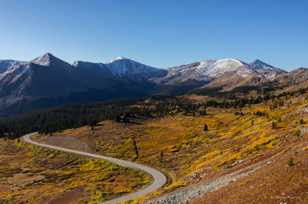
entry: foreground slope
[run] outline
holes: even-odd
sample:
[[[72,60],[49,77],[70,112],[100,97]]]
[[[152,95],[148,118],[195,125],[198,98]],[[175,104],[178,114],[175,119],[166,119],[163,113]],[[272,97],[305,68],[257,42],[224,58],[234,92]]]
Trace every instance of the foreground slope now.
[[[251,203],[274,203],[292,203],[303,204],[307,203],[308,197],[307,193],[308,165],[307,159],[308,155],[308,140],[306,134],[305,141],[307,142],[299,142],[301,141],[294,142],[295,146],[288,151],[278,157],[263,168],[260,169],[253,174],[243,178],[234,180],[232,183],[218,190],[210,192],[207,194],[190,202],[193,204],[204,204],[219,203],[217,204],[234,203],[242,204]]]
[[[243,169],[260,161],[261,162],[276,155],[280,155],[287,158],[290,153],[289,149],[301,144],[299,150],[301,155],[306,152],[307,136],[301,134],[300,129],[304,127],[307,122],[307,95],[295,95],[290,94],[255,105],[249,105],[242,108],[207,108],[207,115],[199,115],[198,111],[194,114],[173,110],[165,116],[132,123],[105,121],[101,122],[93,131],[88,127],[83,127],[76,129],[72,129],[57,133],[52,137],[42,135],[42,141],[49,142],[57,139],[72,138],[83,142],[102,154],[120,158],[129,159],[155,166],[166,172],[171,182],[158,193],[162,194],[170,192],[178,188],[201,182],[206,182]],[[260,196],[268,194],[261,189],[254,189]],[[290,193],[293,188],[291,184],[289,188],[285,188],[285,192]],[[305,185],[298,187],[300,193],[305,189]],[[304,194],[298,193],[299,199],[305,199]],[[281,192],[282,187],[277,186],[280,190],[276,192]],[[298,158],[301,162],[302,155]],[[279,161],[275,159],[271,163]],[[301,178],[305,180],[305,174]],[[273,196],[278,195],[273,192]]]
[[[17,203],[54,203],[58,204],[77,203],[99,203],[103,201],[108,200],[126,193],[133,192],[150,183],[151,179],[148,175],[141,172],[126,168],[101,160],[97,160],[65,153],[58,151],[49,150],[26,144],[18,140],[8,140],[0,139],[0,203],[16,204]],[[86,150],[86,146],[82,146]]]
[[[153,182],[147,186],[134,192],[120,196],[121,197],[114,198],[103,203],[108,204],[123,202],[126,202],[146,195],[157,190],[163,186],[166,182],[166,178],[164,174],[153,168],[147,166],[132,162],[104,156],[87,152],[63,147],[59,146],[46,144],[42,143],[32,140],[33,135],[34,137],[38,133],[34,133],[23,136],[23,140],[27,143],[41,147],[49,149],[56,150],[62,152],[70,153],[83,156],[110,162],[110,163],[121,166],[125,168],[129,168],[145,172],[152,176]]]

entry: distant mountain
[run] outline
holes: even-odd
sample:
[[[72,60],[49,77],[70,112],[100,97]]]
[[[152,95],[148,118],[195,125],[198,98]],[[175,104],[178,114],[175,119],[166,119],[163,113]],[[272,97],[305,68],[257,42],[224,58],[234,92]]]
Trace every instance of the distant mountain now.
[[[0,60],[0,116],[6,115],[17,114],[26,111],[68,104],[82,103],[133,98],[148,96],[155,94],[182,94],[194,90],[211,90],[215,92],[221,92],[235,90],[239,87],[257,87],[267,83],[277,83],[281,85],[287,85],[307,82],[308,76],[308,70],[303,68],[288,73],[281,69],[268,64],[259,60],[249,63],[236,59],[229,58],[217,60],[206,60],[189,64],[163,69],[152,67],[127,58],[120,57],[108,63],[96,63],[81,61],[77,61],[72,64],[66,62],[49,53],[47,53],[28,62],[24,62],[12,60]]]
[[[249,65],[252,69],[259,70],[267,70],[282,71],[282,70],[266,63],[258,59],[256,60],[249,64]]]
[[[285,85],[291,85],[303,83],[303,82],[308,83],[308,68],[299,68],[287,73],[285,73],[276,78],[276,79],[280,84]]]
[[[158,76],[166,71],[147,66],[129,59],[119,60],[106,64],[77,61],[72,65],[56,57],[49,53],[47,53],[29,62],[7,61],[0,61],[0,116],[2,111],[11,112],[7,110],[13,109],[16,113],[16,106],[23,110],[28,109],[36,103],[35,107],[40,108],[68,103],[88,102],[95,101],[145,96],[151,93],[157,86],[145,80],[149,78]]]
[[[287,72],[281,69],[268,64],[260,60],[256,60],[248,65],[250,66],[250,67],[259,73],[263,75],[266,79],[270,80],[274,80],[277,76],[281,74],[285,73]]]
[[[6,71],[11,68],[15,65],[20,63],[19,61],[13,60],[0,60],[0,74]]]
[[[104,88],[113,87],[117,82],[116,78],[114,76],[106,65],[102,63],[95,63],[79,61],[77,61],[72,65],[74,68],[74,76],[85,89],[100,89]]]
[[[280,69],[273,66],[267,64],[259,60],[257,60],[249,64],[239,60],[230,58],[215,60],[208,60],[197,62],[191,64],[174,67],[168,69],[168,74],[164,77],[155,79],[156,82],[170,85],[191,83],[193,81],[203,82],[203,87],[220,87],[226,90],[229,90],[239,86],[250,85],[255,85],[269,81],[274,80],[277,76],[286,72]]]
[[[13,98],[14,97],[19,98],[28,97],[32,97],[36,98],[41,97],[52,97],[63,96],[72,92],[73,91],[78,91],[82,90],[82,88],[77,80],[76,81],[72,75],[73,69],[71,65],[59,59],[48,53],[29,62],[25,63],[20,63],[16,64],[10,69],[2,74],[0,78],[1,89],[0,94],[1,96]]]
[[[114,76],[122,77],[126,77],[132,79],[147,79],[155,77],[159,77],[163,76],[168,72],[165,70],[153,67],[146,65],[143,64],[130,59],[122,57],[119,57],[112,61],[113,62],[107,63],[105,64]]]

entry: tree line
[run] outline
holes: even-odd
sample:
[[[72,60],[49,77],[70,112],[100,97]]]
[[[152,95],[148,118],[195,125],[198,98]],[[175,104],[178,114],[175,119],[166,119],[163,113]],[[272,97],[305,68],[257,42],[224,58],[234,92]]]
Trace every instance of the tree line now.
[[[202,103],[193,103],[190,101],[176,97],[156,96],[146,100],[113,102],[107,103],[101,103],[86,105],[65,106],[65,107],[51,109],[43,111],[29,113],[21,116],[9,119],[0,119],[0,137],[16,138],[28,133],[37,131],[44,134],[52,134],[57,131],[84,126],[89,126],[93,130],[99,121],[108,120],[112,120],[124,123],[137,123],[146,119],[181,113],[185,115],[207,115],[207,107],[224,108],[241,108],[249,105],[261,103],[268,100],[273,100],[276,104],[281,105],[285,99],[291,96],[307,93],[307,88],[292,92],[285,92],[278,95],[269,95],[245,98],[233,100],[225,99],[212,99]]]

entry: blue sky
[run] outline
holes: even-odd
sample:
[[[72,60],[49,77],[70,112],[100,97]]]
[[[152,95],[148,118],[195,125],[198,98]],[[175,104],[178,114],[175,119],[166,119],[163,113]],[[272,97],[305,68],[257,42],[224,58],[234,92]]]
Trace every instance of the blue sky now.
[[[36,0],[0,0],[0,59],[10,58],[24,60],[29,60],[46,52],[50,52],[70,63],[77,59],[98,62],[104,62],[109,61],[118,56],[125,56],[154,66],[165,67],[188,63],[205,59],[231,57],[250,62],[257,58],[269,63],[286,69],[290,69],[302,66],[308,67],[308,1],[302,0],[257,0],[253,1],[243,0],[154,0]]]

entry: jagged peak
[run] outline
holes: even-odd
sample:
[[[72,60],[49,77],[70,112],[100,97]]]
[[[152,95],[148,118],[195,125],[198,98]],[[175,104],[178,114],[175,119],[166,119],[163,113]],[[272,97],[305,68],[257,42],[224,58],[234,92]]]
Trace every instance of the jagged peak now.
[[[263,61],[259,59],[254,60],[252,63],[261,63],[268,64]]]
[[[251,68],[257,71],[261,70],[266,71],[272,71],[280,73],[286,73],[286,71],[284,70],[271,65],[259,59],[257,59],[255,60],[249,64],[250,68]]]
[[[270,65],[267,63],[259,59],[257,59],[255,60],[249,64],[256,67],[254,68],[258,68],[258,66],[262,68],[265,67],[275,68],[273,67],[275,66]]]
[[[49,66],[53,64],[60,64],[58,63],[64,64],[68,64],[68,63],[64,61],[59,58],[56,57],[52,54],[48,52],[43,55],[38,57],[31,61],[31,63],[37,64],[43,66]]]

